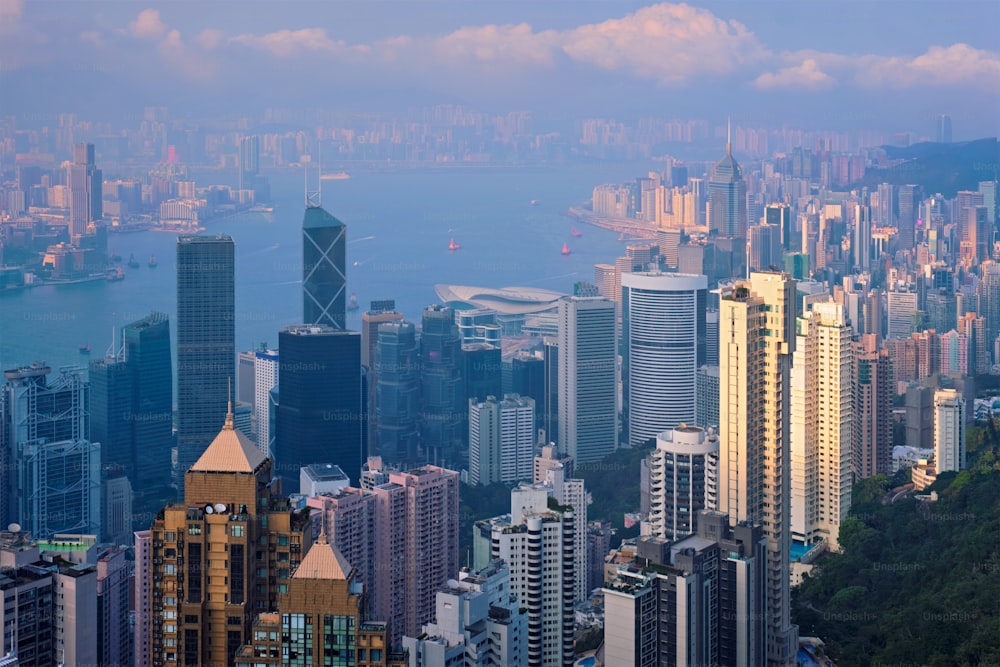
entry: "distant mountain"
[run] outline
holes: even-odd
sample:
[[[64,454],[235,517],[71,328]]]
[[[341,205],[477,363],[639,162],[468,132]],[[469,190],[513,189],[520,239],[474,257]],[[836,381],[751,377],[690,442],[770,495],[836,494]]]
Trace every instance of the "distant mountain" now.
[[[906,161],[888,169],[868,169],[863,179],[852,186],[874,188],[881,183],[890,183],[895,185],[916,184],[922,186],[926,194],[940,193],[946,197],[954,197],[959,190],[976,190],[979,182],[997,179],[1000,172],[1000,147],[996,136],[967,142],[953,143],[920,143],[905,147],[886,146],[882,147],[889,159],[901,159]]]

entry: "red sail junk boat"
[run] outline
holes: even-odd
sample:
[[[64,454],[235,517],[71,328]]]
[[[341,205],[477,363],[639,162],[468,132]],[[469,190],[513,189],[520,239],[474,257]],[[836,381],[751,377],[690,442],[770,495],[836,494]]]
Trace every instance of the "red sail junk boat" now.
[[[452,238],[448,247],[449,251],[453,251],[457,250],[461,248],[460,244],[456,243],[454,239],[455,238]]]
[[[561,253],[563,256],[571,254],[571,250],[565,242],[562,248]]]
[[[578,238],[583,236],[582,232],[577,230],[574,225],[571,231],[571,235],[574,237]]]

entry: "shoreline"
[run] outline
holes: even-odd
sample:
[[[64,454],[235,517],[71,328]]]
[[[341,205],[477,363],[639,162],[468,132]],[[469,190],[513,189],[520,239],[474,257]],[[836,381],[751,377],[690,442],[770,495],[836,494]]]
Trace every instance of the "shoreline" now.
[[[659,229],[650,227],[641,221],[631,219],[607,218],[581,208],[571,207],[567,211],[568,216],[583,223],[629,236],[631,238],[620,239],[624,241],[643,241],[656,239]]]

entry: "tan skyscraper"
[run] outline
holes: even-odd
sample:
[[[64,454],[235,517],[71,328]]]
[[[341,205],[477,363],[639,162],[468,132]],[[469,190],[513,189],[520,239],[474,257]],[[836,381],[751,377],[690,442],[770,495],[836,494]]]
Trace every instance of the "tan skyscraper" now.
[[[231,403],[223,429],[186,474],[184,501],[162,509],[151,529],[151,661],[154,666],[207,665],[231,665],[237,650],[251,639],[251,621],[258,612],[277,609],[277,594],[287,586],[311,539],[307,514],[293,511],[272,482],[272,462],[241,431],[234,429]]]
[[[854,387],[854,347],[851,328],[846,322],[842,306],[832,301],[813,304],[812,311],[804,313],[798,320],[796,343],[791,374],[791,463],[792,467],[791,530],[794,539],[810,545],[824,539],[834,550],[838,548],[839,529],[850,508],[851,502]]]
[[[753,272],[748,280],[741,280],[720,288],[720,416],[719,511],[728,514],[731,526],[746,520],[761,525],[767,540],[768,576],[767,605],[767,645],[768,663],[774,665],[794,665],[798,641],[798,628],[790,623],[789,573],[790,519],[790,370],[795,341],[795,282],[787,273]]]

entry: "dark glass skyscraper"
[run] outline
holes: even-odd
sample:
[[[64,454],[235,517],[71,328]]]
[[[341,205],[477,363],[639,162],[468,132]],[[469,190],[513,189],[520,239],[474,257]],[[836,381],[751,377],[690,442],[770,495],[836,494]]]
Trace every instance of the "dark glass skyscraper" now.
[[[747,233],[746,186],[741,174],[741,169],[731,153],[731,144],[727,141],[725,157],[714,166],[708,185],[708,196],[710,204],[710,229],[721,237],[738,237],[745,238]]]
[[[150,504],[162,506],[162,498],[153,494],[167,485],[170,470],[173,441],[173,382],[169,326],[166,314],[154,312],[141,319],[126,325],[123,332],[125,360],[133,375],[133,390],[131,412],[132,433],[135,445],[135,477],[130,478],[140,506],[142,497],[151,496],[156,499]]]
[[[183,475],[197,460],[218,433],[226,418],[231,380],[235,380],[235,301],[234,244],[231,237],[221,234],[216,236],[180,236],[177,247],[177,333],[178,485],[183,486]]]
[[[338,465],[355,485],[359,482],[362,462],[367,456],[363,446],[363,430],[365,415],[361,369],[361,344],[359,332],[341,331],[329,326],[315,325],[298,325],[285,328],[278,333],[280,355],[278,379],[280,398],[276,411],[274,454],[276,475],[282,478],[284,493],[299,491],[299,467],[317,463],[332,463]]]
[[[320,206],[308,206],[303,221],[303,280],[304,320],[306,324],[326,325],[341,330],[345,329],[346,313],[346,226]]]
[[[428,460],[432,464],[454,467],[464,452],[467,435],[462,434],[468,408],[462,390],[462,376],[460,361],[462,347],[453,308],[433,304],[424,309],[422,315],[422,329],[420,341],[422,414],[421,435]]]
[[[375,355],[375,367],[377,371],[376,397],[378,454],[388,462],[396,464],[414,464],[419,462],[420,363],[414,325],[408,322],[397,321],[379,324]]]

